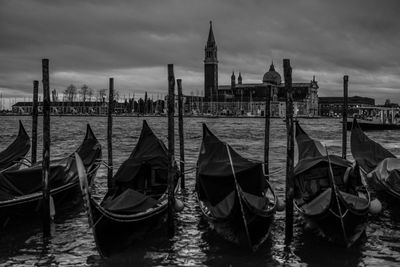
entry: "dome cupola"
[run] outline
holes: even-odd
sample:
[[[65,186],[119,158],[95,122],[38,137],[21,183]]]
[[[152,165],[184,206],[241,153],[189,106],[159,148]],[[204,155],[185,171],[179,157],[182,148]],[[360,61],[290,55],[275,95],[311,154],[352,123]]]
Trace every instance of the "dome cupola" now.
[[[273,62],[270,66],[270,67],[269,71],[264,74],[263,79],[263,83],[269,83],[277,85],[281,84],[281,75],[277,72],[275,70]]]

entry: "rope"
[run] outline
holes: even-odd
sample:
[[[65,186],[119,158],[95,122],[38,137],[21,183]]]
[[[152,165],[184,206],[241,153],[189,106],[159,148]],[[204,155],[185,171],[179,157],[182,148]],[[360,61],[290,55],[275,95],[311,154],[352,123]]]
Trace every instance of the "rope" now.
[[[342,230],[343,230],[343,235],[346,242],[346,244],[348,240],[344,224],[343,219],[346,214],[346,212],[343,216],[337,193],[337,188],[334,179],[333,173],[329,156],[328,151],[326,145],[325,147],[326,152],[327,156],[329,169],[329,176],[331,180],[332,185],[335,196],[338,209],[340,218]]]
[[[242,218],[244,223],[246,234],[248,241],[249,246],[252,250],[252,246],[251,242],[248,228],[247,223],[244,212],[244,210],[241,197],[241,192],[237,182],[236,175],[234,169],[232,158],[230,152],[229,147],[226,143],[226,146],[229,158],[233,176],[234,178],[236,189],[238,196],[240,206],[242,215]]]

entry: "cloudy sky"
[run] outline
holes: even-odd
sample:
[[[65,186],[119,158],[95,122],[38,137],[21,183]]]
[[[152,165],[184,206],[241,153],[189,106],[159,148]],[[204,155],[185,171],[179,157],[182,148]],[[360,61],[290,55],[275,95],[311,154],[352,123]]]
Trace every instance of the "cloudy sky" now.
[[[203,90],[203,71],[204,47],[208,35],[209,21],[212,20],[218,51],[220,84],[229,84],[231,71],[241,71],[244,82],[260,82],[270,63],[274,61],[277,71],[282,72],[282,60],[289,57],[293,70],[293,82],[310,81],[314,74],[320,85],[319,96],[341,96],[343,75],[350,75],[349,95],[361,95],[375,98],[377,103],[383,103],[388,97],[393,102],[400,102],[400,1],[340,0],[332,1],[310,0],[299,1],[231,0],[200,0],[148,1],[128,0],[124,1],[42,0],[1,0],[0,5],[0,90],[4,98],[31,97],[32,80],[41,80],[41,58],[50,58],[50,86],[61,93],[70,83],[79,87],[86,84],[95,90],[108,87],[108,77],[115,77],[115,86],[122,96],[134,93],[139,95],[147,91],[155,97],[167,92],[167,63],[173,63],[175,67],[175,76],[183,80],[184,93],[202,94]]]

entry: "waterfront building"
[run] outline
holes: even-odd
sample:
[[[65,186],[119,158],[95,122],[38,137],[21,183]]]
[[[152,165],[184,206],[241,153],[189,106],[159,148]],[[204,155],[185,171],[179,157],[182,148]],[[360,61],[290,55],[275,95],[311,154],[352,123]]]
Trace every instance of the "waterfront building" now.
[[[80,114],[99,115],[103,115],[107,114],[108,110],[108,102],[102,101],[93,101],[89,102],[77,101],[62,101],[58,102],[50,102],[50,112],[53,114]],[[12,106],[12,112],[18,114],[32,114],[32,102],[18,102]],[[128,107],[126,103],[115,102],[115,113],[127,113],[129,107]],[[43,102],[38,102],[38,112],[42,113]]]
[[[344,102],[343,97],[319,97],[319,105],[318,107],[320,116],[337,117],[342,116],[343,106]],[[353,114],[358,112],[357,108],[368,107],[375,107],[375,100],[372,98],[356,96],[352,97],[348,97],[348,115],[350,118]]]
[[[222,85],[218,85],[218,68],[217,47],[211,21],[210,23],[209,33],[205,49],[204,70],[204,99],[203,112],[215,113],[229,115],[242,115],[263,116],[265,103],[265,98],[268,91],[270,92],[271,106],[271,116],[276,117],[281,117],[285,116],[286,96],[285,84],[282,82],[281,75],[276,71],[273,62],[269,69],[263,76],[260,83],[243,83],[242,73],[240,71],[236,82],[236,77],[234,72],[232,72],[230,84]],[[314,75],[311,81],[302,83],[296,82],[292,82],[294,106],[294,116],[318,116],[318,91],[319,87]]]

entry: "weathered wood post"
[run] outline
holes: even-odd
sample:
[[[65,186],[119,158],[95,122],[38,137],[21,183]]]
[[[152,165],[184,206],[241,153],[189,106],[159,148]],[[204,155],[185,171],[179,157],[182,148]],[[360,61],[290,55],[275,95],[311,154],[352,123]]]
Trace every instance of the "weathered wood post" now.
[[[107,134],[108,155],[108,166],[107,181],[107,185],[109,189],[112,188],[113,165],[112,154],[112,126],[113,122],[112,119],[112,115],[114,111],[114,80],[113,78],[109,78],[109,100],[108,107]]]
[[[174,75],[173,64],[168,64],[168,110],[167,109],[168,115],[168,154],[169,158],[168,165],[168,233],[171,238],[174,234],[175,227],[174,224],[174,181],[175,177],[174,168],[175,163],[174,156],[174,115],[175,85],[175,79]]]
[[[342,132],[342,158],[345,159],[346,159],[347,149],[347,123],[348,103],[348,75],[344,75],[343,80],[343,91],[344,95],[343,100],[343,108],[342,115],[343,119]]]
[[[293,107],[292,84],[292,70],[289,59],[283,59],[284,74],[286,95],[286,117],[287,139],[287,153],[286,176],[286,212],[285,235],[285,244],[289,244],[292,240],[293,236],[293,206],[294,184],[293,180],[294,162],[294,138],[293,115]]]
[[[50,209],[50,196],[49,191],[48,182],[50,167],[50,96],[49,73],[49,59],[42,59],[42,72],[43,94],[43,150],[42,173],[42,208],[43,212],[42,216],[43,224],[43,233],[45,237],[50,235],[50,224],[51,220]]]
[[[185,170],[185,166],[184,147],[184,140],[183,119],[183,107],[182,86],[182,81],[181,79],[177,79],[178,95],[178,103],[179,123],[179,132],[180,152],[180,161],[181,181],[181,189],[185,188],[185,173],[184,175]]]
[[[38,95],[39,81],[35,80],[34,82],[33,80],[33,92],[32,113],[32,137],[31,158],[31,164],[36,163],[37,159],[37,134],[38,114]]]
[[[269,180],[269,155],[270,129],[270,99],[271,89],[271,85],[267,85],[267,88],[265,102],[265,112],[264,110],[265,118],[265,133],[264,152],[264,159],[265,173],[268,177]]]

